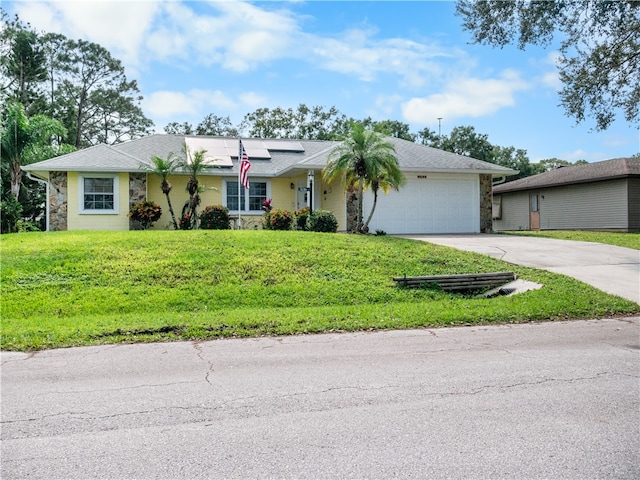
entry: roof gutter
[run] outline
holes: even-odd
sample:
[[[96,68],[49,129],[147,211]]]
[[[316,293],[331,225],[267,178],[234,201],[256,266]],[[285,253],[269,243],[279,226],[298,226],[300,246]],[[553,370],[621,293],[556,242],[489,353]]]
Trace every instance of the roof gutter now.
[[[49,182],[39,177],[34,175],[30,172],[26,171],[27,177],[32,180],[40,183],[45,185],[46,190],[45,207],[45,231],[49,231],[50,227],[49,223],[50,215],[49,192]]]

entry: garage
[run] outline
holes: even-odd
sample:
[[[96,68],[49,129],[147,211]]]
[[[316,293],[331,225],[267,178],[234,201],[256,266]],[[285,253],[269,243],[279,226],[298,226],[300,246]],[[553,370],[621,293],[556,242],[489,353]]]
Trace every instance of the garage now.
[[[405,173],[407,182],[398,192],[392,191],[385,195],[380,192],[375,213],[369,225],[370,232],[381,230],[389,234],[405,234],[476,233],[480,232],[480,207],[479,176],[475,174],[443,174],[433,173],[417,174]],[[364,197],[364,215],[366,219],[372,207],[373,196],[369,191]]]

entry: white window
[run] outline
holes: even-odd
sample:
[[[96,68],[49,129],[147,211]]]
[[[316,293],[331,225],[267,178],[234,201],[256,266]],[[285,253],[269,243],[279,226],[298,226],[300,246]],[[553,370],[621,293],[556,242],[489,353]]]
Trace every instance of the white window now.
[[[118,175],[87,174],[79,176],[79,213],[84,214],[119,214],[119,205],[118,196],[119,188]]]
[[[238,213],[238,206],[240,203],[242,213],[262,213],[262,202],[269,198],[270,185],[265,181],[259,181],[251,179],[249,191],[240,186],[240,197],[238,194],[238,189],[239,185],[237,180],[232,181],[228,180],[224,182],[224,196],[226,205],[230,212]]]

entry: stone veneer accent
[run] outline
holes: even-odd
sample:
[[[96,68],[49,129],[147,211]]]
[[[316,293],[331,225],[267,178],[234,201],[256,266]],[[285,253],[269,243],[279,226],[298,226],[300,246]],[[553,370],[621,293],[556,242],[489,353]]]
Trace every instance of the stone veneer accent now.
[[[480,233],[492,233],[493,229],[492,218],[492,176],[489,174],[480,174]]]
[[[147,189],[147,177],[145,173],[129,173],[129,207],[146,199]],[[129,220],[129,230],[137,230],[141,228],[137,221]]]
[[[49,231],[67,231],[68,203],[67,172],[50,172],[49,177]]]
[[[348,233],[352,233],[356,232],[357,223],[358,203],[358,196],[357,192],[352,190],[347,192],[346,209],[346,230]]]

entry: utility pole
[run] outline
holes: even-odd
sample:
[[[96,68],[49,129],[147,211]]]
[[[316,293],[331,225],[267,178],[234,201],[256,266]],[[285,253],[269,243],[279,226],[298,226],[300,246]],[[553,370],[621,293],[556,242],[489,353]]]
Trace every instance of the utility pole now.
[[[442,117],[437,117],[438,123],[438,136],[441,137],[441,120],[444,118]]]

